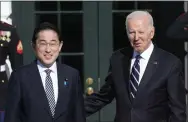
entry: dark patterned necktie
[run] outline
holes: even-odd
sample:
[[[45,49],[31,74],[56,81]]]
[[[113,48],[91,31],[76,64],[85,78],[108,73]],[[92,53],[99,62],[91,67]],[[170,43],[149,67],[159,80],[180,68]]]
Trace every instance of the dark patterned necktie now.
[[[139,85],[139,81],[140,69],[140,60],[141,56],[139,54],[138,56],[137,54],[136,59],[133,66],[132,67],[132,71],[130,75],[130,89],[131,97],[134,99],[136,97],[136,93]]]
[[[55,102],[55,98],[54,93],[52,80],[50,75],[51,71],[52,70],[49,69],[45,70],[46,74],[45,86],[45,90],[48,101],[50,108],[52,116],[53,117],[54,117],[56,104]]]

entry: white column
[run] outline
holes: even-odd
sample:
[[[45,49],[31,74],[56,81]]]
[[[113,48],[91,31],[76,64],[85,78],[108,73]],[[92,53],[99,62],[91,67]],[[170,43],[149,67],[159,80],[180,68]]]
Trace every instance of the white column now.
[[[6,23],[12,24],[12,18],[9,18],[9,17],[12,12],[12,6],[11,1],[7,2],[6,0],[5,2],[1,2],[1,21],[8,22]]]

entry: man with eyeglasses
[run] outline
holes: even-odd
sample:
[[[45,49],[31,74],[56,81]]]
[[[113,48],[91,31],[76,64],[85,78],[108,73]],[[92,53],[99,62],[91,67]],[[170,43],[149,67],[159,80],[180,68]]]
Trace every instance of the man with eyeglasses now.
[[[7,104],[5,116],[5,122],[85,122],[84,108],[84,104],[83,97],[81,90],[81,85],[78,71],[64,64],[59,64],[56,60],[63,45],[59,30],[53,25],[45,22],[39,25],[34,31],[32,42],[32,46],[36,56],[37,60],[14,71],[11,75],[9,84]]]

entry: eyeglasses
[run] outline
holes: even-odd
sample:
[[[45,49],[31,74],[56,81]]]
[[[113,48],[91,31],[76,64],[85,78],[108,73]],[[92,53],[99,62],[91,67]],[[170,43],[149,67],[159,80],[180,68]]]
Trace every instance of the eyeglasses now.
[[[40,47],[38,48],[45,49],[46,49],[48,45],[51,49],[55,49],[59,46],[59,42],[51,43],[40,42],[36,44]]]

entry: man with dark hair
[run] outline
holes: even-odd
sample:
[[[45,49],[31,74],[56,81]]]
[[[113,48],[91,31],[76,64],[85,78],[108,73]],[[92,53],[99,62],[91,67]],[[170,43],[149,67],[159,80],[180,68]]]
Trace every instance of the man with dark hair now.
[[[184,82],[182,74],[182,64],[180,60],[175,56],[166,51],[162,50],[152,43],[152,39],[154,35],[155,31],[153,24],[153,18],[148,12],[144,11],[134,11],[127,16],[126,20],[126,24],[127,34],[132,48],[124,48],[114,52],[110,59],[110,65],[109,72],[104,85],[103,85],[98,93],[94,93],[90,96],[87,96],[85,100],[85,107],[87,116],[88,116],[96,112],[106,105],[110,103],[115,97],[116,101],[116,111],[115,122],[186,122],[186,110],[185,91]]]
[[[63,42],[61,38],[60,33],[57,28],[53,25],[45,22],[39,25],[34,31],[32,42],[32,46],[36,55],[37,60],[14,71],[11,75],[9,83],[7,104],[5,114],[5,122],[85,122],[85,119],[83,105],[84,104],[83,97],[81,90],[81,85],[78,71],[64,64],[59,64],[56,60],[63,45]]]

